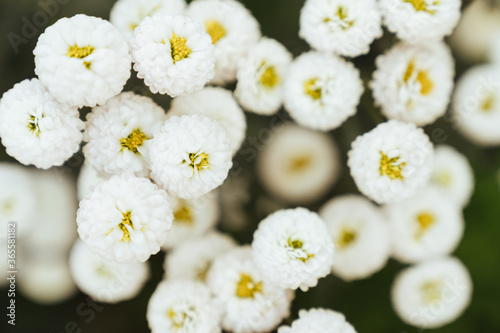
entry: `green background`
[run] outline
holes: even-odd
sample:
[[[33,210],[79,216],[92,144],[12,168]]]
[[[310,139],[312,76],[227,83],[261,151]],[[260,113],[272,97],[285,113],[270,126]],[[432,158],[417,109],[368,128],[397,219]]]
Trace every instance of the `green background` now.
[[[500,148],[482,149],[468,142],[453,129],[453,124],[442,119],[424,129],[436,142],[449,144],[457,148],[469,158],[476,176],[476,189],[470,205],[465,209],[466,233],[456,253],[469,269],[474,281],[474,293],[471,305],[461,318],[452,324],[429,332],[456,333],[500,333],[500,189],[498,179],[500,167]],[[2,309],[1,332],[95,332],[148,332],[145,315],[148,299],[162,276],[163,253],[151,257],[152,277],[139,296],[132,300],[115,305],[98,305],[93,308],[87,304],[88,297],[81,294],[59,305],[46,306],[33,303],[17,294],[17,327],[7,327]],[[326,307],[343,312],[359,333],[417,332],[421,330],[404,325],[393,312],[389,298],[391,283],[403,266],[391,260],[383,270],[367,280],[345,283],[331,275],[321,280],[318,286],[305,293],[297,292],[289,322],[296,317],[299,308]],[[36,0],[24,0],[10,1],[0,0],[0,95],[16,83],[34,76],[34,65],[32,52],[39,34],[59,18],[80,13],[108,18],[114,0],[66,0],[45,23],[39,13],[42,8]],[[295,56],[309,49],[306,43],[298,38],[298,19],[303,0],[247,0],[243,2],[253,13],[261,24],[263,34],[282,42]],[[244,203],[248,222],[243,229],[231,234],[242,244],[250,242],[257,223],[266,215],[258,207],[265,193],[256,179],[253,162],[248,155],[241,154],[236,157],[235,168],[231,177],[238,177],[248,184],[252,184],[249,189],[249,200]],[[366,89],[356,116],[352,117],[340,128],[332,132],[341,150],[344,163],[351,140],[384,120],[374,107],[370,92]],[[363,81],[368,82],[373,71],[375,57],[395,43],[395,37],[387,33],[374,43],[370,54],[355,59],[354,63],[361,70]],[[267,138],[260,129],[269,128],[272,118],[247,114],[249,138],[242,149],[259,150]],[[345,166],[340,180],[327,196],[310,206],[314,211],[333,195],[358,192]],[[125,88],[150,95],[140,80],[132,78]],[[76,177],[82,161],[78,156],[68,161],[66,168]],[[463,62],[457,55],[457,76],[473,64]],[[168,110],[169,98],[165,96],[154,96],[156,101]],[[27,21],[38,23],[34,30],[22,33]],[[12,160],[0,144],[0,160]],[[21,44],[14,47],[9,39],[14,38],[14,34],[20,37]],[[6,290],[0,290],[2,300],[6,299]],[[282,109],[279,119],[287,119]],[[223,219],[228,219],[227,213],[223,213]],[[89,111],[83,109],[82,116]]]

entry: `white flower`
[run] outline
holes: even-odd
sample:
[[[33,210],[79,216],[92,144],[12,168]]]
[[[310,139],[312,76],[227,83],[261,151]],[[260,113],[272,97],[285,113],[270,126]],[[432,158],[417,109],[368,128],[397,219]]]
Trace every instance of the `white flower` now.
[[[371,43],[377,38],[381,37],[383,33],[381,26],[381,16],[378,9],[376,0],[307,0],[302,8],[300,16],[300,25],[299,36],[304,39],[315,49],[322,51],[332,52],[344,56],[354,57],[368,53]]]
[[[458,245],[463,235],[465,226],[460,207],[434,188],[429,186],[408,200],[384,207],[390,231],[393,257],[403,263],[412,263],[426,260],[452,253]]]
[[[148,140],[152,139],[154,132],[160,129],[165,119],[165,111],[155,103],[152,99],[129,92],[125,92],[107,101],[104,105],[96,107],[88,114],[83,140],[88,142],[83,148],[86,162],[93,166],[101,177],[106,177],[127,172],[140,176],[147,177],[149,173],[147,157],[147,148]]]
[[[189,240],[181,244],[166,254],[164,265],[166,279],[196,280],[204,283],[213,261],[215,259],[237,246],[236,242],[229,236],[215,231],[211,231],[203,235]]]
[[[70,269],[73,279],[80,290],[91,297],[98,302],[115,303],[131,299],[138,294],[149,277],[149,268],[148,263],[142,262],[126,263],[122,264],[106,260],[100,256],[91,252],[85,244],[79,240],[74,245],[71,251],[69,259]]]
[[[325,131],[337,128],[349,117],[355,114],[357,106],[364,89],[359,72],[351,63],[333,55],[311,51],[301,55],[293,61],[286,78],[285,87],[285,108],[293,119],[300,125],[317,130]]]
[[[6,148],[7,153],[26,165],[33,164],[38,168],[47,169],[53,166],[60,166],[78,150],[82,137],[83,122],[79,118],[78,109],[65,104],[59,103],[37,79],[22,81],[5,93],[0,101],[0,135],[2,143]]]
[[[383,20],[389,31],[393,32],[401,39],[410,42],[418,42],[426,40],[433,41],[441,40],[446,36],[450,35],[460,19],[461,11],[461,0],[379,0],[379,6],[383,16]]]
[[[193,199],[187,200],[172,196],[170,198],[170,204],[173,211],[173,220],[172,227],[166,240],[162,247],[165,250],[173,248],[181,244],[186,241],[199,236],[205,233],[214,227],[219,217],[218,197],[216,192],[211,192],[203,196]]]
[[[484,64],[469,69],[458,81],[453,100],[453,118],[454,124],[461,133],[476,144],[483,146],[496,146],[500,145],[500,86],[498,82],[500,79],[500,65],[494,64]]]
[[[333,265],[333,273],[346,281],[367,278],[383,268],[386,264],[390,254],[390,241],[385,219],[378,207],[362,196],[356,195],[343,195],[332,199],[323,205],[319,213],[326,223],[336,248],[336,253]]]
[[[185,14],[202,25],[211,38],[215,51],[215,75],[211,82],[217,84],[222,84],[234,82],[236,78],[236,69],[238,60],[245,56],[257,42],[261,36],[259,24],[249,11],[240,2],[232,0],[208,0],[204,1],[199,0],[191,2]]]
[[[192,115],[177,117],[170,117],[160,131],[155,134],[150,146],[150,155],[152,172],[150,176],[170,193],[184,199],[192,199],[205,194],[219,186],[225,179],[232,164],[229,144],[224,129],[214,120],[204,116]]]
[[[241,105],[248,111],[262,115],[271,115],[277,113],[283,102],[283,85],[286,72],[292,59],[291,55],[285,47],[274,39],[262,37],[258,43],[252,47],[238,63],[237,70],[237,84],[234,94]]]
[[[334,246],[325,223],[318,215],[304,208],[286,209],[275,212],[260,222],[258,228],[254,234],[252,245],[253,256],[256,264],[266,278],[270,281],[284,288],[307,290],[317,285],[318,279],[324,277],[330,273],[334,258]]]
[[[110,23],[100,18],[80,14],[70,18],[62,18],[53,25],[47,28],[39,38],[36,47],[33,52],[35,56],[35,72],[40,80],[57,100],[77,107],[88,106],[92,107],[98,104],[103,104],[110,98],[120,93],[131,74],[131,59],[127,43],[118,30]]]
[[[496,33],[493,37],[491,41],[489,50],[489,54],[488,54],[491,61],[495,63],[500,65],[500,29],[498,29]]]
[[[0,224],[4,229],[0,234],[6,236],[0,236],[0,240],[6,240],[7,222],[16,222],[16,235],[20,238],[30,233],[33,226],[37,223],[36,218],[38,199],[36,192],[33,189],[33,183],[35,180],[30,169],[19,165],[5,162],[0,162]]]
[[[212,298],[208,289],[201,283],[190,281],[174,280],[176,281],[162,281],[157,287],[149,301],[147,311],[147,320],[152,333],[218,333],[222,331],[219,326],[220,314]]]
[[[278,198],[291,203],[303,204],[316,201],[329,191],[338,178],[340,171],[340,154],[336,145],[332,138],[326,134],[313,131],[299,127],[291,123],[276,128],[275,131],[267,141],[262,151],[257,157],[257,174],[260,178],[263,185],[268,191]]]
[[[215,60],[214,49],[210,37],[199,24],[184,16],[171,16],[160,12],[150,17],[145,18],[136,29],[130,42],[130,46],[135,69],[138,77],[144,79],[145,83],[153,93],[167,94],[173,97],[180,95],[185,95],[201,89],[214,75]]]
[[[347,322],[344,315],[338,312],[329,309],[317,308],[313,308],[309,310],[299,310],[299,318],[294,321],[291,326],[282,326],[278,329],[278,333],[357,333],[349,322]]]
[[[456,320],[470,304],[472,293],[472,281],[467,269],[458,259],[451,257],[444,257],[422,263],[404,270],[396,277],[392,287],[392,303],[397,314],[406,323],[417,327],[429,329],[439,328]]]
[[[173,218],[166,193],[158,188],[147,179],[133,176],[129,174],[115,176],[95,186],[91,192],[81,201],[77,214],[78,232],[81,238],[87,245],[92,252],[100,255],[105,259],[122,263],[141,261],[146,261],[153,254],[157,253],[160,249],[161,244],[165,242]]]
[[[135,0],[119,0],[114,3],[110,13],[110,21],[127,39],[131,38],[136,27],[147,17],[159,12],[174,15],[182,14],[186,6],[185,0],[143,0],[139,1]]]
[[[244,246],[232,250],[214,260],[207,278],[207,283],[218,304],[221,304],[223,312],[222,326],[225,330],[237,333],[268,332],[273,330],[282,320],[288,316],[293,295],[291,291],[279,287],[267,281],[261,273],[253,260],[250,247]]]
[[[474,174],[468,159],[461,153],[453,147],[445,145],[438,145],[435,149],[434,165],[430,182],[430,185],[434,186],[441,191],[443,195],[461,207],[465,207],[469,202],[474,189]]]
[[[171,104],[171,108],[167,114],[168,117],[195,114],[206,116],[211,118],[219,122],[226,132],[233,156],[239,150],[245,138],[245,134],[247,127],[246,119],[242,110],[234,98],[231,91],[222,88],[212,87],[206,87],[199,91],[193,93],[187,96],[181,96],[174,99]]]
[[[450,100],[453,87],[454,71],[454,60],[448,47],[442,42],[415,44],[399,43],[383,55],[378,56],[376,60],[376,69],[373,75],[373,80],[370,84],[376,104],[380,106],[383,114],[390,119],[397,119],[403,121],[412,122],[420,126],[432,123],[446,112]]]
[[[433,164],[434,151],[433,146],[428,137],[421,128],[417,128],[414,124],[401,122],[396,120],[391,120],[380,124],[369,132],[357,137],[350,147],[352,147],[349,153],[348,164],[352,176],[359,190],[368,197],[378,203],[389,203],[401,201],[409,198],[427,183],[431,175]]]
[[[100,177],[95,169],[90,164],[84,163],[82,166],[78,175],[77,184],[77,194],[78,200],[82,200],[91,189],[92,188],[104,180],[104,178]]]

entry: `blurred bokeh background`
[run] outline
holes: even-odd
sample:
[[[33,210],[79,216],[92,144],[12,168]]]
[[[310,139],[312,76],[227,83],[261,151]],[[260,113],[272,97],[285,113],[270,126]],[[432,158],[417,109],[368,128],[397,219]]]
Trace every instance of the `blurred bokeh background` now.
[[[465,210],[466,232],[456,254],[470,270],[474,283],[474,293],[471,305],[462,317],[452,324],[434,331],[445,333],[500,332],[500,164],[500,148],[481,148],[469,142],[454,130],[452,123],[442,119],[424,129],[435,142],[449,144],[465,154],[471,162],[476,178],[476,188],[470,204]],[[17,314],[15,329],[6,325],[5,309],[7,288],[3,287],[0,291],[2,301],[1,332],[123,332],[149,332],[145,316],[148,299],[162,276],[163,252],[151,257],[152,276],[139,296],[132,300],[115,305],[93,304],[86,295],[75,291],[65,301],[50,305],[36,303],[28,290],[16,294]],[[38,37],[47,27],[62,17],[69,17],[79,13],[108,18],[114,0],[0,0],[0,95],[17,83],[34,75],[34,64],[32,52]],[[297,292],[289,322],[296,317],[299,308],[326,307],[342,312],[360,333],[416,332],[420,330],[405,325],[398,318],[390,305],[390,287],[395,276],[404,266],[391,260],[383,270],[367,280],[346,283],[331,275],[319,281],[319,285],[307,293]],[[259,183],[255,174],[254,161],[246,155],[238,154],[235,161],[235,169],[223,191],[227,191],[232,199],[224,204],[219,229],[230,233],[242,244],[250,242],[257,223],[270,212],[285,205],[266,193]],[[456,60],[457,78],[469,67],[484,61],[484,44],[490,32],[500,28],[500,2],[477,0],[464,2],[465,17],[454,35],[447,40],[452,46]],[[250,9],[260,23],[263,34],[276,39],[285,45],[295,56],[309,49],[308,45],[298,37],[298,22],[303,0],[243,0],[244,4]],[[344,166],[349,145],[355,137],[369,130],[384,119],[374,106],[370,91],[366,89],[356,116],[349,119],[344,125],[330,133],[335,139],[341,151]],[[248,124],[247,139],[242,149],[250,148],[259,151],[267,138],[258,131],[271,125],[277,116],[280,122],[289,118],[282,109],[278,115],[270,118],[246,113]],[[360,70],[365,84],[370,80],[374,67],[374,58],[395,43],[395,37],[386,31],[383,37],[374,43],[369,54],[352,60]],[[345,166],[340,180],[325,196],[308,207],[316,211],[324,202],[335,195],[358,192]],[[64,174],[74,185],[83,161],[83,154],[76,154],[64,167],[47,172],[51,174]],[[22,267],[33,264],[29,259],[51,262],[51,258],[37,259],[31,248],[27,260],[19,262],[18,278],[33,271]],[[125,89],[147,95],[151,95],[142,82],[133,75]],[[6,154],[4,147],[0,145],[0,161],[18,163]],[[170,98],[154,95],[154,99],[167,110]],[[23,247],[23,239],[18,239],[18,246]],[[53,256],[67,256],[67,250],[62,253]],[[68,233],[68,237],[74,237],[74,233]],[[82,110],[83,117],[88,110]]]

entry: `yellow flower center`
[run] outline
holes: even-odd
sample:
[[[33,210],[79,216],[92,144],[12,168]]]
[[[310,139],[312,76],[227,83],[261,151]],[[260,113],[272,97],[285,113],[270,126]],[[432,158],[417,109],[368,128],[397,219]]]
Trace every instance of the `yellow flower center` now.
[[[28,128],[34,133],[35,133],[38,137],[40,133],[40,129],[38,124],[38,120],[35,116],[31,115],[30,118],[30,120],[28,124]]]
[[[313,79],[306,80],[304,84],[304,87],[305,93],[309,95],[312,99],[317,100],[321,98],[322,91],[320,86],[318,85],[317,84],[318,78],[311,78]]]
[[[338,19],[338,20],[334,18],[333,20],[329,17],[325,17],[322,22],[328,23],[332,21],[333,21],[337,22],[341,29],[345,30],[349,28],[354,24],[354,20],[349,20],[347,19],[348,15],[347,7],[339,6],[336,13],[334,14]]]
[[[171,49],[171,53],[172,59],[174,63],[188,57],[191,53],[191,49],[186,46],[187,39],[183,37],[179,37],[174,33],[171,38],[170,41]]]
[[[425,0],[403,0],[403,2],[412,4],[415,10],[418,11],[422,11],[426,12],[430,14],[434,14],[436,12],[428,9],[427,4]],[[434,4],[438,4],[439,1],[435,1]]]
[[[450,173],[445,171],[440,171],[442,172],[437,172],[432,175],[432,180],[433,182],[441,185],[441,186],[448,187],[451,185],[452,181],[452,177]]]
[[[95,269],[96,273],[100,276],[106,278],[114,278],[114,274],[109,270],[109,268],[104,265],[98,265]]]
[[[302,155],[304,156],[298,156],[292,159],[292,160],[288,168],[289,173],[298,173],[303,171],[308,168],[311,164],[312,161],[310,156],[306,156]]]
[[[357,233],[353,230],[348,228],[343,227],[340,235],[338,238],[335,243],[337,248],[342,249],[344,249],[355,241],[357,237]]]
[[[138,153],[138,149],[137,148],[142,145],[144,141],[148,139],[144,133],[139,129],[136,129],[126,138],[121,139],[120,142],[122,147],[122,151],[126,150],[124,149],[129,149],[130,151],[134,153]]]
[[[204,153],[199,154],[195,153],[189,153],[190,164],[188,165],[190,166],[194,169],[195,168],[199,171],[203,169],[205,169],[209,167],[208,155]],[[185,163],[185,162],[186,161],[182,162]]]
[[[397,179],[404,180],[402,173],[403,169],[406,165],[406,162],[397,163],[401,157],[390,158],[381,151],[380,170],[380,174],[384,176],[388,176],[392,179]]]
[[[441,300],[443,296],[443,283],[440,281],[428,281],[424,283],[423,283],[421,287],[421,290],[423,294],[423,298],[426,303],[430,304],[441,301]]]
[[[480,108],[484,113],[488,113],[492,111],[494,107],[495,103],[495,97],[493,93],[490,93],[481,103]]]
[[[73,58],[84,59],[95,51],[95,48],[91,46],[81,47],[75,44],[75,45],[69,47],[69,49],[66,55]],[[86,68],[90,70],[91,66],[91,62],[87,61],[82,62]]]
[[[424,213],[420,213],[417,217],[418,226],[418,230],[416,236],[417,239],[421,238],[426,231],[435,223],[435,217],[432,213],[426,212],[422,212]]]
[[[123,231],[123,236],[121,240],[127,242],[129,242],[131,238],[130,237],[130,233],[126,226],[129,225],[127,226],[133,227],[133,224],[131,218],[131,212],[125,212],[127,213],[123,213],[122,212],[123,216],[121,223],[117,226]]]
[[[262,282],[257,282],[259,283],[254,282],[252,278],[248,275],[244,273],[241,273],[240,280],[237,284],[236,291],[236,295],[241,298],[254,298],[255,294],[257,293],[262,292]]]
[[[3,202],[1,206],[1,210],[6,213],[7,213],[13,210],[14,206],[14,204],[11,200],[7,200]]]
[[[427,71],[422,70],[418,72],[416,77],[416,81],[419,82],[421,87],[420,92],[423,95],[427,95],[433,91],[434,85],[433,81],[430,78]],[[414,61],[411,61],[408,66],[404,76],[404,82],[408,82],[412,76],[415,70],[415,65]]]
[[[179,223],[190,225],[194,224],[193,223],[193,218],[191,210],[189,206],[183,201],[177,210],[174,211],[174,222]]]
[[[207,277],[208,272],[211,266],[212,261],[208,261],[200,267],[196,272],[196,280],[203,282],[205,282]]]
[[[301,257],[297,258],[304,262],[307,262],[310,258],[314,257],[314,254],[309,254],[302,250],[303,244],[304,243],[300,240],[296,240],[288,239],[287,243],[289,247],[295,250],[301,250],[305,256],[306,257]]]
[[[170,320],[175,330],[178,330],[184,326],[187,321],[191,321],[193,319],[186,312],[182,311],[177,312],[172,309],[172,308],[167,311],[167,316]],[[194,307],[190,307],[189,309],[190,311],[194,311]]]
[[[226,33],[226,31],[224,28],[218,21],[214,20],[208,20],[205,25],[207,33],[211,36],[212,42],[214,44],[216,44],[221,38],[225,37]]]
[[[280,79],[276,72],[274,66],[266,66],[266,62],[262,62],[260,66],[262,73],[260,77],[260,83],[264,88],[269,89],[273,89],[280,81]]]

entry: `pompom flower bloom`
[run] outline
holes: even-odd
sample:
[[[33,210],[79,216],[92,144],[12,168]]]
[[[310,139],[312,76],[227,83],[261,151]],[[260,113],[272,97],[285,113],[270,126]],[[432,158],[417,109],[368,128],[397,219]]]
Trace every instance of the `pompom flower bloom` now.
[[[107,260],[96,254],[92,253],[82,241],[78,240],[74,245],[71,251],[69,261],[71,274],[75,283],[80,290],[91,297],[98,302],[115,303],[131,299],[138,294],[149,277],[149,270],[148,263],[144,262],[138,262],[121,264]]]
[[[136,29],[130,42],[130,46],[135,69],[138,77],[144,79],[145,83],[153,93],[167,94],[173,97],[180,95],[185,95],[201,89],[214,75],[215,60],[213,47],[210,37],[199,24],[184,16],[171,16],[160,12],[150,17],[145,18]]]
[[[378,9],[376,0],[359,0],[355,1],[337,0],[307,0],[301,11],[300,18],[300,27],[299,36],[306,40],[313,48],[321,51],[332,52],[344,56],[354,57],[368,53],[370,45],[375,39],[381,37],[383,32],[381,26],[381,16]]]
[[[156,134],[150,145],[151,175],[154,180],[172,194],[184,199],[192,199],[205,194],[219,186],[225,180],[232,165],[229,143],[224,130],[216,121],[204,116],[190,115],[179,117],[175,116],[168,119],[163,127]]]
[[[326,223],[336,248],[336,254],[332,269],[334,274],[347,281],[366,278],[377,272],[385,266],[390,254],[390,239],[384,216],[378,207],[362,196],[354,195],[344,195],[330,200],[320,209],[319,213]]]
[[[291,55],[285,47],[274,39],[263,37],[246,55],[238,64],[237,75],[237,85],[234,94],[241,105],[248,111],[262,115],[271,115],[277,113],[283,102],[283,87],[285,75],[292,59]]]
[[[318,279],[324,277],[330,273],[334,258],[334,245],[325,223],[318,215],[304,208],[279,210],[260,222],[252,243],[253,256],[256,264],[266,279],[284,288],[307,290],[317,285]]]
[[[223,310],[222,327],[227,331],[238,333],[256,332],[261,333],[272,331],[282,320],[288,316],[293,294],[290,290],[286,290],[267,281],[256,266],[251,254],[250,246],[244,246],[230,251],[214,260],[207,279],[207,283],[218,304],[220,304]]]
[[[152,333],[217,333],[221,332],[219,325],[220,313],[210,294],[209,290],[203,284],[192,281],[186,281],[177,280],[173,281],[162,281],[157,287],[149,301],[147,311],[147,320]]]
[[[410,42],[433,41],[438,41],[451,34],[453,30],[458,23],[461,15],[461,0],[442,0],[438,1],[432,0],[379,0],[379,6],[383,16],[383,20],[389,31],[393,32],[401,39]]]
[[[107,101],[104,105],[96,107],[87,116],[86,128],[84,134],[84,141],[88,142],[83,149],[87,163],[93,166],[101,176],[106,177],[127,172],[133,173],[137,176],[147,177],[149,173],[147,157],[147,146],[148,140],[152,139],[154,132],[160,129],[165,119],[165,111],[150,98],[137,95],[132,92],[125,92]]]
[[[78,109],[58,102],[37,79],[22,81],[5,93],[0,101],[0,136],[3,144],[6,148],[7,153],[23,164],[28,165],[32,164],[39,168],[47,169],[53,166],[60,166],[75,153],[79,150],[82,135],[83,123],[79,118]]]
[[[454,71],[454,61],[448,47],[442,42],[435,43],[413,44],[399,43],[385,54],[378,56],[376,60],[376,70],[373,75],[373,80],[370,84],[376,104],[380,106],[383,114],[390,119],[397,119],[403,121],[412,122],[420,126],[432,123],[446,112],[450,100],[453,87]]]
[[[117,29],[110,23],[100,18],[80,14],[73,17],[60,19],[53,25],[47,28],[39,38],[36,47],[33,52],[35,56],[35,72],[41,81],[58,101],[79,107],[86,106],[92,107],[98,104],[103,104],[110,98],[120,93],[131,74],[131,59],[127,42]]]
[[[278,333],[357,333],[349,322],[347,322],[344,315],[338,312],[328,309],[318,308],[314,308],[309,310],[299,310],[299,318],[294,321],[291,326],[282,326],[278,329]]]
[[[161,244],[165,242],[173,218],[166,192],[161,190],[147,179],[133,176],[129,174],[114,176],[108,180],[100,183],[81,201],[77,214],[78,232],[81,238],[87,245],[92,252],[100,255],[107,260],[123,263],[145,261],[153,254],[157,253],[160,249]]]
[[[395,120],[391,120],[380,124],[372,130],[356,138],[349,153],[348,164],[352,176],[359,190],[368,197],[378,203],[390,203],[404,200],[409,198],[417,192],[417,190],[425,186],[430,178],[433,166],[434,148],[427,135],[413,124],[405,123]]]
[[[337,56],[311,51],[301,55],[293,61],[286,78],[285,87],[285,108],[293,119],[300,125],[316,130],[326,131],[337,128],[349,117],[355,114],[362,94],[364,90],[359,71],[350,63]]]
[[[262,151],[257,158],[257,173],[263,185],[272,195],[284,201],[299,204],[314,202],[326,193],[338,179],[340,171],[340,154],[336,145],[332,138],[326,134],[313,131],[289,123],[276,128],[274,133],[267,141]]]
[[[470,303],[472,294],[472,281],[467,269],[458,259],[451,257],[444,257],[422,263],[404,270],[398,275],[392,287],[392,303],[397,314],[405,323],[421,328],[432,329],[441,327],[454,321],[463,313]]]
[[[236,77],[237,62],[247,54],[257,42],[261,36],[259,24],[249,11],[240,2],[233,0],[199,0],[192,1],[186,11],[186,15],[203,26],[205,30],[210,36],[215,49],[215,75],[211,82],[217,84],[222,84],[234,82]]]

